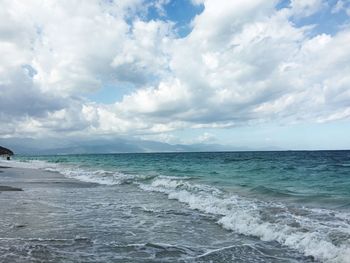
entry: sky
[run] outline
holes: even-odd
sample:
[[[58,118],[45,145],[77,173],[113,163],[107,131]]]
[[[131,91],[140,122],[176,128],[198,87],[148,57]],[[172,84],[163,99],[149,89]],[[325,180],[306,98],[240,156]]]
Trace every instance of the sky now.
[[[173,144],[220,144],[253,149],[275,147],[283,149],[350,149],[350,0],[344,0],[116,0],[49,0],[0,0],[0,139],[36,140],[40,145],[49,140],[66,141],[122,138],[163,142]]]

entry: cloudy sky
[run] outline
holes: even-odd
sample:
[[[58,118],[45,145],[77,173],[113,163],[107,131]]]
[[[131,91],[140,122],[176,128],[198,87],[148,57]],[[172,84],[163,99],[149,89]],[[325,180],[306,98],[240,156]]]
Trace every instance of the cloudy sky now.
[[[280,147],[286,149],[350,149],[350,0],[344,0],[105,0],[25,0],[0,0],[0,138],[64,139],[132,138],[165,142],[173,144],[211,143],[249,147]]]

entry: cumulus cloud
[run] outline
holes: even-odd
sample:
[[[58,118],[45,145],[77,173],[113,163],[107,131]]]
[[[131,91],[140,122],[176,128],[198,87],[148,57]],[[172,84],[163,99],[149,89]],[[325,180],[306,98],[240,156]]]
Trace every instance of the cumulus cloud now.
[[[0,136],[50,134],[56,136],[67,134],[90,136],[99,135],[132,135],[168,141],[176,140],[168,132],[190,128],[224,128],[264,122],[291,123],[303,121],[324,122],[349,118],[350,100],[350,70],[348,63],[350,56],[348,45],[350,41],[350,29],[345,26],[333,35],[321,34],[310,36],[308,26],[296,26],[292,21],[294,17],[309,16],[318,12],[325,5],[321,0],[291,1],[290,5],[281,9],[276,8],[277,1],[252,0],[240,1],[208,0],[192,1],[205,7],[203,11],[192,20],[192,31],[185,37],[181,38],[176,35],[175,23],[164,19],[145,19],[147,8],[156,7],[161,12],[168,1],[154,1],[151,6],[148,1],[137,0],[111,1],[8,1],[4,0],[0,12],[0,51],[2,58],[0,62],[0,120],[5,124],[0,129]],[[131,92],[111,105],[85,100],[86,94],[107,85],[114,89],[126,83],[134,88]],[[214,139],[208,133],[199,138],[202,142]]]
[[[172,24],[159,21],[143,22],[135,16],[139,11],[142,16],[145,11],[145,2],[140,0],[106,1],[42,1],[35,0],[26,2],[18,1],[2,1],[0,31],[0,52],[2,58],[0,62],[0,103],[1,119],[10,126],[20,127],[21,133],[45,130],[55,132],[72,129],[84,130],[88,127],[95,127],[95,122],[89,123],[91,116],[85,116],[84,108],[95,107],[95,111],[102,112],[103,107],[92,106],[82,98],[85,94],[98,89],[102,86],[128,82],[134,85],[139,85],[164,74],[166,66],[167,59],[162,53],[168,37],[171,31]],[[13,130],[5,129],[9,131],[1,135],[8,136]],[[157,7],[161,8],[162,3],[157,3]],[[164,45],[160,47],[159,43],[163,41]]]
[[[116,77],[121,81],[126,81],[138,84],[144,84],[152,81],[152,80],[160,78],[167,73],[167,66],[169,62],[167,55],[167,45],[170,41],[172,24],[160,21],[151,21],[147,22],[136,20],[133,24],[132,31],[129,37],[125,42],[121,50],[112,60],[111,65],[115,72]]]
[[[307,27],[296,28],[290,20],[296,9],[302,10],[311,8],[315,11],[320,2],[312,1],[303,4],[295,1],[291,7],[277,11],[272,4],[265,1],[248,1],[231,3],[206,1],[204,12],[195,19],[193,32],[184,39],[174,40],[170,65],[174,78],[169,81],[162,81],[157,87],[140,90],[126,97],[118,106],[130,112],[136,112],[159,122],[172,121],[186,121],[190,127],[221,123],[224,127],[247,122],[257,122],[275,120],[286,123],[304,120],[314,121],[344,110],[349,106],[349,82],[345,76],[349,75],[349,67],[345,65],[350,53],[346,47],[349,35],[349,30],[340,31],[334,36],[324,34],[308,37]]]

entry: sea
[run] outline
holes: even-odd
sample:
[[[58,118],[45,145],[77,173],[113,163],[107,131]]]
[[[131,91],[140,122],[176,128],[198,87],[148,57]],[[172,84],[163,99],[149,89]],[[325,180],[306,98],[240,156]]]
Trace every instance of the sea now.
[[[52,255],[47,262],[112,262],[335,262],[343,263],[350,262],[350,151],[274,151],[268,152],[215,152],[94,154],[39,156],[17,156],[10,162],[13,167],[31,168],[48,171],[86,184],[90,187],[63,187],[66,189],[47,191],[44,203],[62,212],[63,221],[59,215],[44,217],[41,228],[28,235],[29,239],[37,231],[41,237],[36,244],[46,245],[46,253]],[[62,226],[55,232],[51,231],[58,225]]]

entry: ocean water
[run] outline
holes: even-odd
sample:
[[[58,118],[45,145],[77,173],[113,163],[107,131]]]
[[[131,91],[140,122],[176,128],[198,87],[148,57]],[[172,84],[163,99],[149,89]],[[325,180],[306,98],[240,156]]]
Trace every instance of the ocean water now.
[[[76,231],[76,237],[70,241],[79,247],[65,255],[85,262],[107,261],[126,262],[350,262],[350,151],[288,151],[284,152],[237,152],[114,154],[16,157],[11,166],[46,170],[96,186],[65,193],[65,209],[70,206],[71,231]],[[61,199],[55,199],[55,205],[59,206]],[[82,230],[89,242],[81,237]]]

